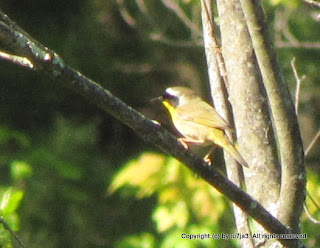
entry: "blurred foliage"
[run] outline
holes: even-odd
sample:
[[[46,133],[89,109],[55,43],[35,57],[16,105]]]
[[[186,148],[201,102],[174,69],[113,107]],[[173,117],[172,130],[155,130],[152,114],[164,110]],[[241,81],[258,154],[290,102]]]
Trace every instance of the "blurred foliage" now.
[[[63,82],[54,81],[46,76],[0,60],[0,179],[0,209],[3,217],[29,247],[80,247],[230,247],[238,245],[236,240],[227,241],[208,239],[192,241],[180,238],[182,233],[235,233],[231,209],[224,198],[175,160],[161,155],[150,144],[146,144],[129,129],[65,87]],[[41,43],[55,50],[72,66],[102,85],[127,103],[151,118],[156,119],[172,130],[166,115],[161,106],[149,103],[151,98],[161,95],[164,89],[170,85],[186,85],[208,97],[206,62],[202,46],[200,6],[198,0],[135,0],[75,0],[71,1],[55,0],[0,0],[0,8]],[[320,114],[318,62],[320,55],[319,48],[296,47],[289,43],[287,47],[278,49],[279,59],[292,94],[295,92],[295,82],[290,62],[295,56],[299,76],[304,74],[308,77],[302,84],[300,102],[299,120],[305,146],[309,144],[319,127]],[[290,37],[296,43],[305,43],[316,45],[320,43],[319,15],[320,10],[301,1],[263,0],[273,37],[279,46],[279,36],[286,43]],[[305,159],[308,169],[308,190],[319,203],[319,141]],[[314,225],[303,216],[302,231],[308,234],[307,246],[319,247],[320,235]],[[0,224],[0,246],[12,248],[12,238]],[[311,212],[320,219],[319,211],[307,198],[307,204]],[[280,25],[283,29],[281,34],[274,28]],[[0,43],[0,50],[8,49]]]
[[[278,7],[280,5],[287,7],[294,8],[298,7],[301,3],[301,1],[297,0],[270,0],[270,4],[276,7]]]
[[[232,226],[230,212],[226,215],[227,204],[224,197],[200,178],[193,174],[182,164],[173,158],[153,153],[144,153],[137,159],[129,162],[116,174],[109,188],[109,194],[119,189],[122,189],[121,194],[127,197],[134,196],[140,198],[147,197],[153,194],[157,195],[157,203],[152,214],[152,218],[156,225],[156,229],[159,234],[162,234],[155,247],[211,247],[217,244],[216,241],[211,239],[211,233],[232,232],[236,231]],[[151,233],[147,237],[139,233],[137,236],[123,239],[120,243],[119,247],[126,242],[133,242],[134,239],[136,243],[147,241],[153,244],[156,237],[150,238]],[[201,234],[206,233],[210,234],[210,238],[194,240],[183,240],[180,235],[184,233],[189,234]],[[221,229],[221,222],[226,226],[230,228]],[[226,241],[225,245],[232,245]]]
[[[2,183],[0,187],[0,213],[6,224],[14,231],[20,230],[20,218],[17,210],[20,205],[25,193],[20,184],[26,177],[30,177],[32,174],[32,167],[28,164],[22,161],[14,161],[9,164],[8,168],[11,171],[1,176],[9,183]],[[21,148],[27,148],[30,144],[30,140],[22,132],[16,131],[4,126],[0,126],[0,145],[2,149],[1,158],[0,169],[4,172],[5,163],[10,160],[8,156]],[[0,247],[12,247],[12,237],[6,229],[4,225],[0,224]]]

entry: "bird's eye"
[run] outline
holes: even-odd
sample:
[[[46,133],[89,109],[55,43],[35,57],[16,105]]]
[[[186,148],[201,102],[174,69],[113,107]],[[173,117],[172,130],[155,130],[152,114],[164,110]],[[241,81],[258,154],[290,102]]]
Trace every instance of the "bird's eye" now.
[[[179,98],[176,96],[170,94],[166,92],[165,93],[163,96],[163,100],[170,102],[171,104],[175,106],[178,105],[179,101]]]
[[[166,100],[172,100],[177,99],[177,97],[170,94],[166,92],[165,93],[163,96],[163,99]]]

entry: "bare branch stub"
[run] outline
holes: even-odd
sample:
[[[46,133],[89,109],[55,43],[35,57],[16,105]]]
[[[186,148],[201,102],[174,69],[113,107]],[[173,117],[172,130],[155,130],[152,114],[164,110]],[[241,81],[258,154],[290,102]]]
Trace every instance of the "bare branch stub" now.
[[[305,75],[304,75],[301,77],[299,77],[296,67],[296,63],[295,65],[296,60],[294,57],[291,61],[292,70],[293,70],[296,82],[296,86],[295,101],[295,109],[297,117],[298,115],[298,111],[300,98],[301,82],[305,79]]]
[[[30,69],[34,69],[34,65],[28,58],[15,55],[10,54],[2,51],[0,51],[0,58],[4,60],[6,60],[19,65],[25,67],[29,68]]]
[[[317,7],[320,8],[320,2],[315,0],[302,0],[307,4],[309,4],[313,6],[313,7]]]
[[[305,156],[307,156],[311,149],[312,149],[319,138],[320,136],[320,128],[319,130],[316,135],[315,135],[313,139],[308,146],[305,152]]]

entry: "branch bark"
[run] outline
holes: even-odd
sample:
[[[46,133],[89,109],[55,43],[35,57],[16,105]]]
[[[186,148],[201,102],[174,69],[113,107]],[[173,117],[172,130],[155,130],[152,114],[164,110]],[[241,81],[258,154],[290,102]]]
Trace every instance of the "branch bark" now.
[[[269,112],[267,98],[257,63],[249,33],[246,25],[246,21],[239,0],[217,0],[220,24],[220,28],[222,47],[222,53],[225,61],[229,84],[228,92],[233,111],[237,134],[237,140],[242,153],[249,165],[250,169],[244,169],[246,187],[248,193],[256,199],[271,213],[276,215],[277,211],[277,203],[280,192],[280,166],[278,161],[276,145]],[[259,232],[263,232],[262,228],[258,226]]]
[[[228,95],[226,91],[226,85],[228,85],[228,80],[223,58],[221,52],[219,44],[218,44],[214,30],[214,24],[212,20],[213,15],[212,12],[212,5],[211,0],[201,0],[201,8],[203,31],[205,50],[208,68],[210,86],[215,108],[220,115],[231,125],[233,120],[228,100]],[[238,165],[226,152],[225,155],[226,167],[228,178],[239,187],[241,186],[241,182],[243,179],[242,169]],[[249,223],[248,215],[233,203],[233,209],[238,232],[242,234],[251,234]],[[242,239],[241,242],[243,247],[254,247],[253,239]]]
[[[290,95],[279,66],[274,48],[271,40],[266,21],[260,1],[245,0],[241,0],[242,7],[246,20],[256,56],[268,97],[274,126],[279,149],[281,164],[281,187],[277,217],[284,223],[298,233],[299,231],[299,222],[302,211],[305,198],[305,192],[306,176],[305,172],[303,147],[299,128],[295,111]]]
[[[189,151],[184,149],[180,142],[157,123],[148,119],[120,100],[96,83],[86,77],[66,64],[59,55],[40,44],[24,32],[20,32],[18,27],[4,14],[0,10],[0,42],[4,43],[13,50],[17,54],[26,56],[34,65],[34,69],[44,73],[80,94],[107,113],[112,115],[131,128],[135,131],[145,140],[153,144],[165,152],[172,155],[184,163],[190,169],[197,174],[249,214],[267,230],[271,233],[282,234],[292,234],[291,230],[284,225],[266,211],[260,204],[247,194],[240,189],[212,167],[207,165],[202,159],[195,156]],[[303,243],[297,239],[282,239],[279,235],[280,242],[289,247],[304,247]]]

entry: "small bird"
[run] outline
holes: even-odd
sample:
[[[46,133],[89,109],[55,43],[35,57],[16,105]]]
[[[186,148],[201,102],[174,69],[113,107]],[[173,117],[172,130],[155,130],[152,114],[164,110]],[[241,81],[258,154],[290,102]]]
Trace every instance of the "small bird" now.
[[[185,87],[171,87],[166,89],[164,94],[161,98],[163,104],[167,109],[171,117],[173,123],[175,127],[184,137],[178,139],[187,150],[188,148],[187,142],[201,145],[212,145],[216,144],[224,149],[242,166],[249,167],[247,163],[241,155],[235,146],[228,138],[225,132],[227,130],[233,130],[228,124],[216,111],[214,107],[205,102],[190,89]],[[204,158],[206,162],[210,163],[209,156],[213,150],[212,148]]]

